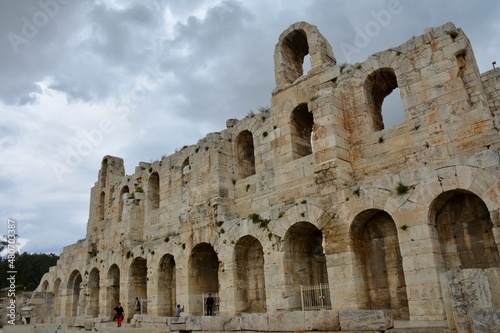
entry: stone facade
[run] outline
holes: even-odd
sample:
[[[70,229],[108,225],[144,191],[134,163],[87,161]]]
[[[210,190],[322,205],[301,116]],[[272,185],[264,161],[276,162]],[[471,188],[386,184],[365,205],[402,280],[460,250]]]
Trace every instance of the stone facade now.
[[[470,43],[465,34],[451,23],[429,30],[401,45],[373,55],[361,64],[338,65],[331,47],[315,26],[299,21],[280,35],[274,54],[276,84],[269,109],[240,120],[227,120],[226,128],[153,163],[140,163],[132,175],[125,175],[123,159],[106,155],[91,193],[87,235],[84,241],[65,247],[56,266],[46,274],[36,292],[52,294],[52,322],[94,318],[109,319],[118,301],[124,305],[127,318],[132,318],[134,297],[142,300],[142,315],[155,317],[172,316],[177,303],[186,306],[184,315],[203,315],[203,294],[217,294],[217,313],[222,316],[286,313],[302,309],[301,286],[326,285],[321,297],[327,310],[357,315],[360,310],[390,310],[393,318],[415,321],[445,321],[449,300],[443,298],[440,275],[450,270],[499,268],[500,233],[500,133],[500,68],[480,74]],[[395,88],[399,88],[405,122],[386,129],[382,115],[383,101]],[[312,69],[303,74],[303,59],[309,54]],[[290,322],[305,316],[290,316]]]

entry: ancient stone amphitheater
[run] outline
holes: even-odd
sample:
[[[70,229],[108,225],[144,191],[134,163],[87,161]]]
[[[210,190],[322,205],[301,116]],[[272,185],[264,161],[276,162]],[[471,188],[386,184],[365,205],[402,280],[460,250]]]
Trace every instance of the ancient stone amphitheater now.
[[[493,332],[500,324],[500,197],[500,68],[480,74],[470,43],[463,31],[450,23],[430,29],[401,45],[370,56],[363,63],[338,65],[331,47],[315,26],[299,21],[280,35],[274,54],[276,87],[271,93],[271,106],[241,120],[228,119],[226,128],[153,163],[140,163],[132,175],[126,175],[122,158],[105,156],[90,197],[90,208],[86,239],[64,248],[56,267],[50,269],[33,295],[32,321],[98,329],[109,326],[117,302],[124,304],[128,325],[159,332],[178,331],[383,331],[403,322],[457,332]],[[405,122],[385,129],[382,111],[384,99],[398,87]],[[214,317],[204,316],[204,300],[209,292],[215,296]],[[172,318],[177,304],[186,306],[181,318]],[[143,304],[140,312],[134,314],[133,303],[137,296]],[[312,66],[306,73],[302,66],[307,55]]]

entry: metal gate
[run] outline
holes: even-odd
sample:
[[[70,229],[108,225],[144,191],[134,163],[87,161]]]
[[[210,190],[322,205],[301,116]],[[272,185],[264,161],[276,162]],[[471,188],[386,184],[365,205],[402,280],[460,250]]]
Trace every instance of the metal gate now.
[[[300,285],[301,297],[301,303],[303,311],[325,310],[331,310],[332,308],[329,289],[329,284],[319,284],[321,285],[308,286]]]
[[[219,302],[220,304],[219,296],[218,292],[212,292],[210,293],[202,293],[202,297],[203,311],[202,315],[206,315],[206,301],[208,297],[208,294],[212,294],[211,295],[214,300],[214,303],[212,309],[212,315],[214,316],[219,315]]]

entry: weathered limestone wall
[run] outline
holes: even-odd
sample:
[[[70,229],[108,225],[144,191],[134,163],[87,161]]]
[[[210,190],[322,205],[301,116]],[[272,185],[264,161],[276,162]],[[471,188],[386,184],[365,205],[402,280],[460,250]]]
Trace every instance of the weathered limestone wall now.
[[[500,206],[499,107],[499,68],[480,75],[470,43],[463,32],[450,23],[431,29],[399,46],[370,56],[364,63],[337,66],[333,50],[315,27],[300,21],[281,33],[274,53],[276,86],[272,93],[270,109],[240,120],[228,119],[225,130],[209,134],[197,143],[152,163],[140,163],[132,175],[126,175],[121,158],[105,156],[91,195],[86,240],[65,248],[57,266],[44,276],[38,291],[54,293],[53,321],[89,318],[110,319],[118,301],[124,305],[126,316],[132,319],[134,297],[141,299],[143,316],[172,316],[177,303],[185,306],[185,315],[202,316],[207,293],[217,296],[216,313],[226,317],[246,313],[286,313],[303,309],[300,286],[327,286],[306,300],[335,311],[357,310],[391,310],[395,319],[444,321],[447,317],[439,276],[452,269],[487,269],[500,267]],[[405,121],[391,128],[384,128],[383,101],[394,89],[399,87]],[[302,64],[305,54],[311,55],[311,70],[304,74]]]

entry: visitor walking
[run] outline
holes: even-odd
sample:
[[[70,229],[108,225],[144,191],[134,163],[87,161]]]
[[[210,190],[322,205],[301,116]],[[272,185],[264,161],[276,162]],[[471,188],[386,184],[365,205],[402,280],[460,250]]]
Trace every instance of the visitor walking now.
[[[117,327],[121,327],[122,322],[124,318],[124,310],[120,302],[117,307],[114,308],[114,310],[116,313],[115,317],[113,318],[117,320]]]

